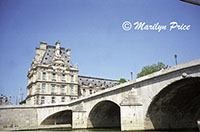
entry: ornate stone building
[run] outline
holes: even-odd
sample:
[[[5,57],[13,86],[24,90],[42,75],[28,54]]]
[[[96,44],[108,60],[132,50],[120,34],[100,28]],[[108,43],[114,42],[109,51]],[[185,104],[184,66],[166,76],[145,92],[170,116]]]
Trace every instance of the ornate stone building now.
[[[87,96],[96,92],[103,89],[111,87],[118,84],[118,80],[112,80],[97,78],[82,76],[78,76],[79,69],[77,65],[73,66],[70,57],[71,57],[70,53],[72,49],[67,49],[60,47],[60,42],[58,41],[55,46],[51,46],[44,42],[40,42],[40,47],[36,49],[36,54],[33,60],[27,76],[28,78],[27,93],[26,104],[46,104],[66,102],[79,98],[83,96]]]

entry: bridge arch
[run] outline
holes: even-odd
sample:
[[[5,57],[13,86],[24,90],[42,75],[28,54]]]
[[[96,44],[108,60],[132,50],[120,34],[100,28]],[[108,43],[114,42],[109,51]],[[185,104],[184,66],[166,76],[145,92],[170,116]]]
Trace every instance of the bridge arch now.
[[[88,128],[120,128],[120,106],[116,103],[112,101],[108,100],[103,100],[94,105],[89,114]]]
[[[50,115],[42,121],[40,125],[50,125],[65,124],[71,124],[72,126],[72,110],[62,110],[64,111],[59,111]]]
[[[153,99],[147,111],[146,116],[146,126],[152,125],[150,126],[154,128],[155,129],[194,129],[198,127],[197,122],[200,118],[200,77],[188,77],[190,78],[186,78],[176,81],[162,89]]]

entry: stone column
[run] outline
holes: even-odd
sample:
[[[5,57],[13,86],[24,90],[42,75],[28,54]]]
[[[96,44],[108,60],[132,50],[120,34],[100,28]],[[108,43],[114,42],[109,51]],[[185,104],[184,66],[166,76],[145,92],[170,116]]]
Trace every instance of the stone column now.
[[[127,97],[123,99],[120,105],[121,105],[121,131],[140,130],[144,130],[144,122],[143,111],[143,107],[139,97],[137,94],[137,92],[133,87],[132,90],[129,92]]]

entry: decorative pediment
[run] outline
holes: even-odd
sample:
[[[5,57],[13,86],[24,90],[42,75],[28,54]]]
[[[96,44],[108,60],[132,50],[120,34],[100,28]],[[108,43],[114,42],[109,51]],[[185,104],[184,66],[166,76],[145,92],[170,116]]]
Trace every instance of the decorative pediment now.
[[[66,64],[65,59],[61,56],[54,56],[54,57],[52,61],[52,65],[55,66],[59,66],[63,67],[67,65]]]

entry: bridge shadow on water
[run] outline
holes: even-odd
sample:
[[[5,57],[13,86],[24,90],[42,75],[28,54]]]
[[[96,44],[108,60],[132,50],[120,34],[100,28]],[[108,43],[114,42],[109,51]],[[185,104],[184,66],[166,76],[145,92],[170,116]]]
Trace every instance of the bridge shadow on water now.
[[[158,93],[154,98],[148,110],[146,117],[146,126],[151,125],[158,130],[161,129],[198,129],[198,125],[196,121],[200,119],[200,78],[198,77],[190,77],[175,82],[169,85]]]

